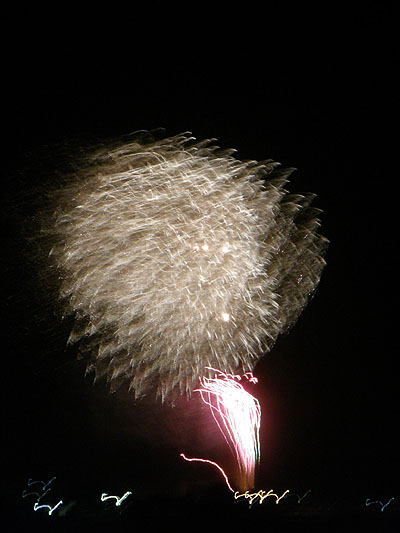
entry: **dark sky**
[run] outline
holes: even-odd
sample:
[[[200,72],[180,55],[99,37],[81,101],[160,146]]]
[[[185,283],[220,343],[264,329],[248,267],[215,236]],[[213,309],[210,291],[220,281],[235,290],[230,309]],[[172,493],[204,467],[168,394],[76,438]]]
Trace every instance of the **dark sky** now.
[[[103,492],[120,495],[131,489],[133,502],[123,517],[129,523],[135,504],[146,517],[157,508],[174,521],[199,505],[223,512],[234,505],[214,468],[181,461],[180,452],[230,463],[229,451],[207,415],[196,402],[181,401],[174,409],[147,400],[135,403],[129,393],[123,391],[110,395],[103,384],[92,385],[73,349],[65,350],[68,329],[41,300],[41,288],[34,288],[30,266],[21,252],[22,239],[17,218],[31,209],[19,205],[20,194],[37,185],[52,166],[52,144],[74,137],[108,137],[138,130],[165,127],[167,135],[189,130],[198,138],[215,137],[223,147],[236,147],[239,159],[273,159],[299,170],[291,177],[290,191],[317,193],[314,204],[323,210],[321,232],[331,241],[319,289],[291,333],[281,338],[254,370],[260,381],[253,392],[262,405],[261,462],[257,475],[257,488],[313,492],[304,514],[329,516],[349,507],[365,518],[367,499],[398,502],[398,389],[395,362],[396,217],[397,209],[393,127],[397,98],[394,86],[395,59],[390,4],[367,3],[362,11],[319,14],[318,23],[282,13],[258,22],[256,13],[233,17],[221,33],[221,23],[206,21],[195,30],[188,23],[183,36],[169,34],[168,28],[148,34],[133,23],[131,40],[122,32],[113,39],[100,33],[81,40],[53,30],[47,39],[37,33],[20,41],[17,34],[10,40],[4,66],[6,95],[1,103],[6,139],[4,184],[6,189],[4,277],[3,424],[10,467],[10,507],[26,521],[38,520],[29,501],[21,497],[28,479],[50,480],[54,475],[52,498],[73,502],[69,516],[91,522],[113,520],[95,500]],[[256,519],[271,521],[272,506]],[[238,504],[240,520],[249,519]]]

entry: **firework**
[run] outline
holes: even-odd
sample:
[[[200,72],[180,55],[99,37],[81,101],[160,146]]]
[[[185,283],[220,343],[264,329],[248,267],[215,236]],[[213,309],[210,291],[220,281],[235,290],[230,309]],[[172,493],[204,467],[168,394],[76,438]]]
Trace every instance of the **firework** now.
[[[68,342],[80,342],[80,350],[89,356],[88,371],[94,371],[96,378],[107,376],[113,390],[126,380],[138,398],[154,389],[163,400],[176,394],[190,394],[207,366],[219,368],[230,374],[252,371],[256,363],[273,345],[278,335],[294,323],[318,283],[324,264],[323,256],[326,240],[318,234],[318,211],[309,206],[314,195],[291,195],[284,188],[292,169],[282,169],[273,161],[240,161],[233,156],[234,150],[221,150],[210,140],[198,142],[187,134],[161,139],[144,133],[89,151],[74,164],[74,170],[62,187],[48,194],[51,215],[45,217],[42,233],[51,248],[50,257],[61,281],[59,293],[64,305],[63,314],[73,315],[76,320]]]
[[[216,373],[213,378],[201,378],[201,389],[196,389],[200,394],[203,401],[208,405],[215,420],[227,443],[236,459],[239,470],[238,482],[241,490],[245,491],[254,487],[255,467],[260,458],[259,433],[261,418],[261,410],[258,400],[247,392],[239,382],[240,376],[231,376],[214,369],[209,369]],[[245,374],[246,378],[255,382],[255,378],[250,374]]]

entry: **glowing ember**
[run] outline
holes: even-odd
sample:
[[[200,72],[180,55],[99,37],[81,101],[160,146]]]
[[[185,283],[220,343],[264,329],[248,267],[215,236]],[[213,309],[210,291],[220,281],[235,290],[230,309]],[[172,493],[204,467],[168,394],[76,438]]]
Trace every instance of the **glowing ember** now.
[[[246,391],[240,383],[241,376],[228,374],[206,367],[216,373],[213,379],[204,377],[200,379],[201,387],[194,392],[199,392],[203,401],[208,405],[215,420],[236,459],[239,470],[239,484],[242,491],[248,490],[254,487],[255,467],[260,458],[259,435],[261,412],[259,401]],[[242,377],[256,384],[257,379],[249,372]]]

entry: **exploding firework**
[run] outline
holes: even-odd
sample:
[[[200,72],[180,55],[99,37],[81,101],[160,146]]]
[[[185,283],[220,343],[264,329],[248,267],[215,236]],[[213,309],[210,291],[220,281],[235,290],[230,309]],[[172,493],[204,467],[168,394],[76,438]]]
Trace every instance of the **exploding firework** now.
[[[244,491],[254,488],[255,467],[260,458],[259,433],[261,418],[261,410],[258,400],[248,393],[239,382],[242,378],[238,375],[229,375],[214,369],[209,369],[216,373],[213,378],[201,378],[201,389],[196,389],[200,394],[203,401],[208,405],[215,420],[227,443],[236,459],[239,470],[238,483],[240,490]],[[254,382],[258,381],[249,373],[244,376]]]
[[[51,214],[45,217],[42,233],[51,248],[50,257],[61,281],[59,294],[64,304],[63,313],[75,317],[69,340],[72,344],[79,341],[81,350],[89,357],[88,368],[98,378],[106,375],[113,390],[126,380],[138,398],[154,389],[163,400],[178,394],[190,394],[207,367],[220,368],[229,373],[251,372],[257,362],[273,345],[278,335],[294,323],[317,285],[324,265],[325,239],[318,234],[318,210],[309,207],[314,195],[290,195],[284,188],[292,169],[282,169],[273,161],[240,161],[233,156],[234,150],[221,150],[210,140],[198,142],[187,134],[164,139],[143,133],[87,152],[74,163],[73,170],[63,186],[48,194]]]

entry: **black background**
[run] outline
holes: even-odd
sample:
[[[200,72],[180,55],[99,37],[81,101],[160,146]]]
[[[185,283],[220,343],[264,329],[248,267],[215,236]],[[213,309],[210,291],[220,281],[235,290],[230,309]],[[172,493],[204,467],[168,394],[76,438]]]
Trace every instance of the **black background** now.
[[[394,526],[399,509],[398,470],[398,410],[396,361],[396,227],[397,203],[395,50],[391,3],[366,3],[359,7],[326,6],[323,11],[281,5],[262,12],[252,6],[215,11],[212,7],[196,5],[191,8],[105,13],[102,22],[73,13],[50,16],[50,24],[38,24],[25,12],[23,25],[12,15],[4,46],[2,115],[5,144],[2,182],[6,194],[3,228],[3,426],[6,448],[7,531],[24,531],[36,524],[68,528],[78,522],[86,528],[137,526],[142,518],[155,530],[157,517],[177,528],[203,529],[207,521],[253,527],[314,527],[321,531],[357,525],[382,531]],[[309,494],[299,505],[294,497],[275,505],[272,500],[250,510],[245,502],[236,503],[213,466],[183,462],[178,453],[216,460],[230,470],[229,451],[209,416],[196,400],[179,402],[174,409],[149,400],[136,403],[126,390],[110,395],[104,384],[92,384],[74,350],[65,348],[69,324],[61,323],[42,298],[44,289],[36,286],[29,259],[24,254],[20,221],[34,210],[19,199],[42,182],[57,165],[52,145],[75,137],[108,137],[162,126],[168,135],[190,130],[197,138],[216,137],[220,146],[236,148],[239,159],[274,159],[299,170],[291,176],[290,191],[317,193],[315,205],[323,210],[321,231],[330,241],[326,268],[315,296],[290,334],[281,338],[254,370],[260,382],[252,391],[262,406],[261,463],[257,473],[257,489]],[[63,498],[66,513],[49,516],[44,509],[33,512],[33,496],[22,498],[28,479],[49,481],[55,475],[47,501],[53,505]],[[101,492],[122,495],[127,489],[133,492],[122,513],[100,501]],[[385,502],[392,501],[382,512],[379,504],[366,505],[366,500]]]

